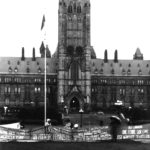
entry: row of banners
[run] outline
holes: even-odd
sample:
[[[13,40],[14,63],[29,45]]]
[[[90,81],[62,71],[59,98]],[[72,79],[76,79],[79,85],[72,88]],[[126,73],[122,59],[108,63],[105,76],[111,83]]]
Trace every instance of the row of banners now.
[[[44,129],[45,128],[42,128],[38,129],[42,131],[41,134],[39,130],[37,133],[37,130],[35,131],[22,130],[3,128],[5,127],[0,127],[0,139],[3,140],[5,139],[10,140],[35,140],[39,141],[42,140],[61,141],[84,141],[91,142],[103,140],[109,140],[111,139],[110,128],[109,126],[98,127],[90,128],[76,129],[72,129],[61,127],[57,127],[49,126],[47,135],[43,133]],[[120,139],[150,139],[150,124],[145,124],[147,125],[131,126],[121,126],[121,128],[119,130],[117,138]]]

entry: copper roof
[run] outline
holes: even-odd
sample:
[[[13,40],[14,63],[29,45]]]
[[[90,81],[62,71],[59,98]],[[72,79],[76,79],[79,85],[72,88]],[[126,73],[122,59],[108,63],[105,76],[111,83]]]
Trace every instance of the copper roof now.
[[[119,76],[150,76],[150,60],[118,60],[118,63],[115,63],[114,60],[108,60],[108,63],[104,63],[104,60],[102,59],[92,59],[91,62],[91,73],[93,74],[110,76],[114,75]]]
[[[25,74],[35,74],[44,73],[44,58],[41,58],[39,57],[35,59],[37,60],[33,61],[32,58],[25,58],[24,62],[23,60],[22,62],[20,57],[0,57],[0,73],[8,73]],[[57,59],[55,58],[56,59],[51,58],[47,58],[47,74],[50,73],[50,74],[52,73],[56,73],[57,69]]]

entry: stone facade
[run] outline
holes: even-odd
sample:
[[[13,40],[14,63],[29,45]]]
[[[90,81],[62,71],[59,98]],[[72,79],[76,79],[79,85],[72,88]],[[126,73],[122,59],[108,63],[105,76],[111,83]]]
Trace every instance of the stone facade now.
[[[68,109],[71,111],[79,111],[80,107],[86,110],[92,110],[100,108],[107,108],[114,104],[117,100],[121,100],[126,107],[149,107],[150,103],[150,60],[143,60],[143,55],[138,48],[132,59],[134,60],[118,60],[118,52],[116,49],[113,60],[108,59],[107,49],[105,50],[104,59],[97,59],[93,48],[90,41],[90,0],[59,0],[59,9],[58,13],[59,19],[58,46],[56,51],[52,57],[47,45],[45,49],[44,43],[42,43],[40,49],[41,57],[35,57],[35,49],[33,49],[33,57],[29,58],[25,57],[25,51],[23,47],[21,58],[17,57],[13,58],[7,57],[0,58],[0,106],[6,105],[23,107],[27,106],[36,107],[43,106],[44,102],[44,62],[45,50],[46,48],[47,64],[47,100],[48,106],[57,107],[61,109]]]

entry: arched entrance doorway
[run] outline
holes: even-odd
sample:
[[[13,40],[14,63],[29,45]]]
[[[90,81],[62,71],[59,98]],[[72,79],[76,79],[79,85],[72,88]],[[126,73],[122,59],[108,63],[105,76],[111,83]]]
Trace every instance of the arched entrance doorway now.
[[[70,102],[70,112],[79,112],[80,106],[79,100],[75,97],[73,97]]]

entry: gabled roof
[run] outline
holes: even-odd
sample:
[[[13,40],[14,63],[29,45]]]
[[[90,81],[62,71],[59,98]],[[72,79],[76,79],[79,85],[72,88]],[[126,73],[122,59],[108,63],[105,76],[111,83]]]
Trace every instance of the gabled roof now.
[[[135,54],[138,55],[142,55],[142,54],[139,48],[137,48]]]
[[[134,59],[141,60],[143,60],[143,55],[140,50],[141,49],[137,48],[134,56]]]
[[[35,74],[44,73],[44,58],[37,57],[35,61],[32,60],[32,58],[25,58],[24,62],[23,60],[22,62],[20,57],[0,57],[0,73],[5,73],[9,74],[7,73],[24,74]],[[51,58],[47,58],[47,74],[56,73],[57,71],[57,62],[58,62],[56,58],[55,59]]]
[[[116,76],[150,76],[150,60],[118,60],[118,63],[115,63],[114,60],[108,60],[108,63],[104,63],[104,60],[102,59],[92,59],[91,62],[91,73],[96,75]]]

